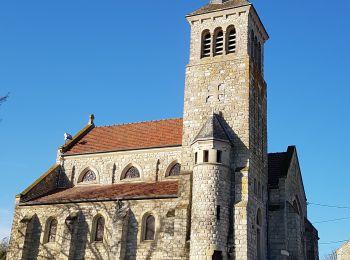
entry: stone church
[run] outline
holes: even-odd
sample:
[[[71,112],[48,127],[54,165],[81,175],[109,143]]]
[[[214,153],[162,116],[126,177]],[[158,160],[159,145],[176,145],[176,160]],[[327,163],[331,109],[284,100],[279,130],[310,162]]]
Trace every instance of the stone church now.
[[[106,126],[96,126],[92,114],[87,125],[69,141],[59,148],[56,163],[28,188],[17,196],[8,259],[138,259],[199,260],[218,259],[255,260],[276,259],[318,260],[318,232],[308,220],[306,197],[296,149],[293,145],[278,153],[267,153],[267,85],[264,79],[264,45],[269,36],[252,4],[246,0],[213,1],[186,16],[191,28],[190,55],[186,71],[184,107],[183,118]]]

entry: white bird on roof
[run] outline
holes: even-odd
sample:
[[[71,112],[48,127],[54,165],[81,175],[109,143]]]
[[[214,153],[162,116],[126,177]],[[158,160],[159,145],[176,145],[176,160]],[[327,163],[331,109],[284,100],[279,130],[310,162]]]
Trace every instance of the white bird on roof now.
[[[64,139],[65,141],[72,140],[73,139],[71,135],[67,133],[64,133]]]

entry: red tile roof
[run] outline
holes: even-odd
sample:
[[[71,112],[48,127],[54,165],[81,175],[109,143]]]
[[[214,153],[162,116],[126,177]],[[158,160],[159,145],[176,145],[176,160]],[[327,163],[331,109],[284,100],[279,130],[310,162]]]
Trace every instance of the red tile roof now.
[[[65,203],[74,202],[97,201],[103,201],[123,199],[125,200],[130,199],[164,198],[174,197],[178,197],[178,188],[179,186],[178,181],[162,181],[164,182],[142,183],[131,183],[107,185],[95,185],[77,186],[67,189],[59,189],[51,193],[25,203],[26,205],[35,204],[44,204]]]
[[[89,131],[73,145],[69,149],[64,152],[65,155],[69,155],[91,153],[113,151],[127,150],[159,147],[176,146],[182,144],[182,135],[183,119],[166,119],[168,120],[153,121],[129,124],[98,127],[93,128]]]

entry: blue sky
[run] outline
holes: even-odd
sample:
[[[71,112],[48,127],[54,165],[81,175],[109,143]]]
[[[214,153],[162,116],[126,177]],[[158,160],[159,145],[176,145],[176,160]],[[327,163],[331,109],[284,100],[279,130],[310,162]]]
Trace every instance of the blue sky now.
[[[9,235],[15,195],[24,189],[54,163],[58,146],[63,143],[63,132],[75,133],[87,123],[89,113],[95,113],[97,125],[103,125],[182,116],[185,66],[188,60],[189,38],[189,26],[184,18],[185,14],[205,4],[206,0],[146,1],[90,1],[2,0],[0,6],[0,95],[10,92],[10,99],[0,107],[0,137],[1,141],[0,158],[1,187],[0,192],[0,237]],[[349,112],[350,85],[349,80],[349,15],[350,1],[342,0],[332,3],[328,1],[256,1],[254,3],[271,37],[266,46],[265,76],[268,84],[268,95],[269,151],[285,151],[288,145],[297,145],[307,195],[309,202],[350,207],[349,185],[350,175],[347,166],[350,143],[348,135],[350,131]],[[341,221],[316,224],[320,234],[320,243],[350,239],[350,219]],[[316,222],[325,220],[350,217],[350,209],[336,209],[309,205],[309,218]],[[327,245],[320,244],[321,256],[340,245],[336,243]]]

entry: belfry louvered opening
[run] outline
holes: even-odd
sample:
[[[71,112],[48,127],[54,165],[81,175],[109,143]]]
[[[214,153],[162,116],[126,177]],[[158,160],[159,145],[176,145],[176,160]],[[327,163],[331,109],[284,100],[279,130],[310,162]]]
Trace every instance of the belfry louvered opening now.
[[[236,51],[236,29],[233,27],[229,27],[227,31],[227,53],[235,53]]]
[[[202,57],[210,57],[211,49],[211,35],[209,31],[205,31],[203,32],[202,41]]]
[[[220,29],[218,29],[215,34],[215,40],[214,55],[221,55],[223,54],[223,50],[224,36],[223,31]]]

